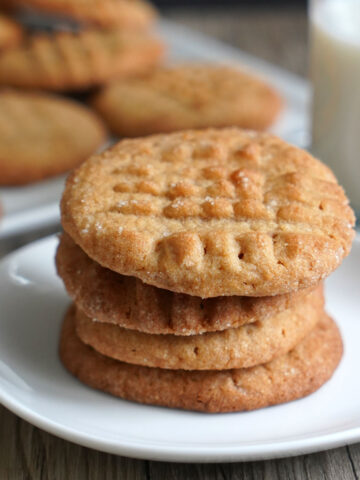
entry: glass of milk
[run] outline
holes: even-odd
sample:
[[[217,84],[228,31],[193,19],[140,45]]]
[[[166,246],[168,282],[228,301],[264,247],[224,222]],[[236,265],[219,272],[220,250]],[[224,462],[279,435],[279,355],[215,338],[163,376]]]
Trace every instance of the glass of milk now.
[[[313,84],[312,133],[312,150],[314,154],[331,168],[344,188],[357,215],[358,223],[360,216],[360,0],[311,0],[310,5],[311,72],[311,77]]]

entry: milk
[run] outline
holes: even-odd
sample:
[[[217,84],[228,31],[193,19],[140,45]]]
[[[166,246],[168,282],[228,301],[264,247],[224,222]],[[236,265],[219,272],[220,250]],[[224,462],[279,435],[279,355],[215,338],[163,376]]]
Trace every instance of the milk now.
[[[311,75],[314,87],[313,110],[313,139],[312,152],[332,169],[345,189],[353,207],[359,217],[360,211],[360,0],[314,0],[311,13]]]

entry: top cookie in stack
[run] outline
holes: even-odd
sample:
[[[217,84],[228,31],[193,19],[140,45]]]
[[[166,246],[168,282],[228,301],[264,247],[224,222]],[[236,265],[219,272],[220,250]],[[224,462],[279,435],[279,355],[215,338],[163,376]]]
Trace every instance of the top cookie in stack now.
[[[62,201],[62,223],[64,228],[81,248],[98,263],[120,274],[134,276],[153,286],[204,298],[228,295],[252,296],[277,295],[313,285],[331,273],[348,253],[353,236],[353,215],[344,192],[329,169],[309,154],[270,135],[230,128],[221,130],[191,131],[123,141],[103,154],[92,158],[70,176]]]
[[[65,366],[86,384],[129,400],[159,405],[212,412],[249,410],[296,399],[313,392],[331,377],[342,355],[341,337],[334,323],[325,313],[321,280],[334,270],[349,252],[353,236],[354,217],[344,193],[329,169],[309,154],[271,135],[229,128],[182,132],[124,141],[100,155],[91,158],[69,176],[62,201],[62,223],[66,233],[61,239],[56,259],[58,272],[75,304],[66,315],[60,341],[60,355]]]

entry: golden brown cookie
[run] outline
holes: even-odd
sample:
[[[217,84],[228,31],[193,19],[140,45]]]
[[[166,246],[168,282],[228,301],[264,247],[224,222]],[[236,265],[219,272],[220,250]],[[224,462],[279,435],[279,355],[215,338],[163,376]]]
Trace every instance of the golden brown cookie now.
[[[221,331],[188,336],[162,335],[149,334],[123,328],[107,323],[102,323],[92,320],[78,309],[76,313],[76,328],[78,336],[82,342],[89,345],[103,355],[132,364],[169,369],[198,370],[222,370],[236,368],[245,368],[271,361],[275,357],[285,354],[292,349],[312,330],[323,315],[323,302],[322,287],[308,295],[305,302],[300,303],[292,309],[284,311],[263,321],[258,321],[252,324]]]
[[[127,137],[133,137],[157,133],[165,133],[179,130],[195,128],[237,126],[259,130],[265,129],[274,121],[281,107],[281,101],[277,93],[269,86],[257,78],[234,68],[216,65],[187,64],[178,66],[157,69],[141,79],[124,79],[108,86],[95,97],[93,104],[115,134]]]
[[[150,3],[145,0],[14,0],[14,3],[28,7],[32,7],[48,13],[66,16],[77,20],[84,23],[89,23],[106,27],[119,27],[128,29],[139,28],[146,28],[152,23],[156,16],[155,10]]]
[[[14,21],[8,17],[0,13],[0,51],[6,48],[12,47],[19,43],[20,43],[21,39],[23,35],[23,31],[20,25],[19,25]]]
[[[13,185],[24,184],[62,173],[78,165],[96,151],[104,142],[106,138],[106,132],[100,119],[91,111],[77,102],[56,96],[38,93],[28,93],[11,90],[2,90],[0,94],[0,185]]]
[[[88,255],[102,265],[121,274],[134,276],[149,284],[169,290],[207,298],[225,295],[252,296],[278,295],[316,284],[334,270],[349,252],[354,234],[354,216],[344,192],[329,169],[305,151],[290,145],[270,134],[228,128],[216,130],[188,131],[123,141],[100,155],[92,158],[69,176],[62,200],[62,223],[65,230]]]
[[[81,381],[90,386],[125,399],[147,404],[210,412],[225,412],[250,410],[294,400],[305,396],[315,391],[332,376],[342,356],[342,343],[340,334],[334,322],[325,315],[314,330],[292,351],[266,364],[249,368],[220,371],[197,371],[169,370],[131,365],[103,356],[81,342],[76,335],[74,321],[74,307],[67,313],[62,330],[60,342],[60,357],[65,367]]]
[[[27,38],[18,46],[0,54],[0,85],[5,85],[26,88],[40,88],[52,90],[74,90],[90,88],[102,84],[119,77],[143,73],[157,64],[162,56],[163,48],[162,43],[150,34],[141,32],[131,32],[118,30],[84,30],[79,33],[63,32],[58,32],[50,34],[36,34]]]
[[[262,297],[219,297],[208,299],[177,293],[151,286],[134,277],[123,276],[101,266],[84,253],[67,234],[62,234],[56,257],[57,270],[70,296],[86,315],[99,321],[116,324],[123,327],[153,334],[195,335],[205,332],[216,331],[264,320],[275,315],[284,310],[294,308],[304,301],[314,287],[282,295]]]

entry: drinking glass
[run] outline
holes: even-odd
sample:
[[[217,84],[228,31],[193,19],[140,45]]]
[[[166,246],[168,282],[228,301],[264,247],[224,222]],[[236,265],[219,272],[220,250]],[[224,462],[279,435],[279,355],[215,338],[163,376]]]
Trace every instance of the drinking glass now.
[[[345,190],[356,213],[359,222],[360,208],[360,0],[310,0],[310,31],[311,59],[310,65],[313,88],[312,125],[312,152],[332,169]]]

